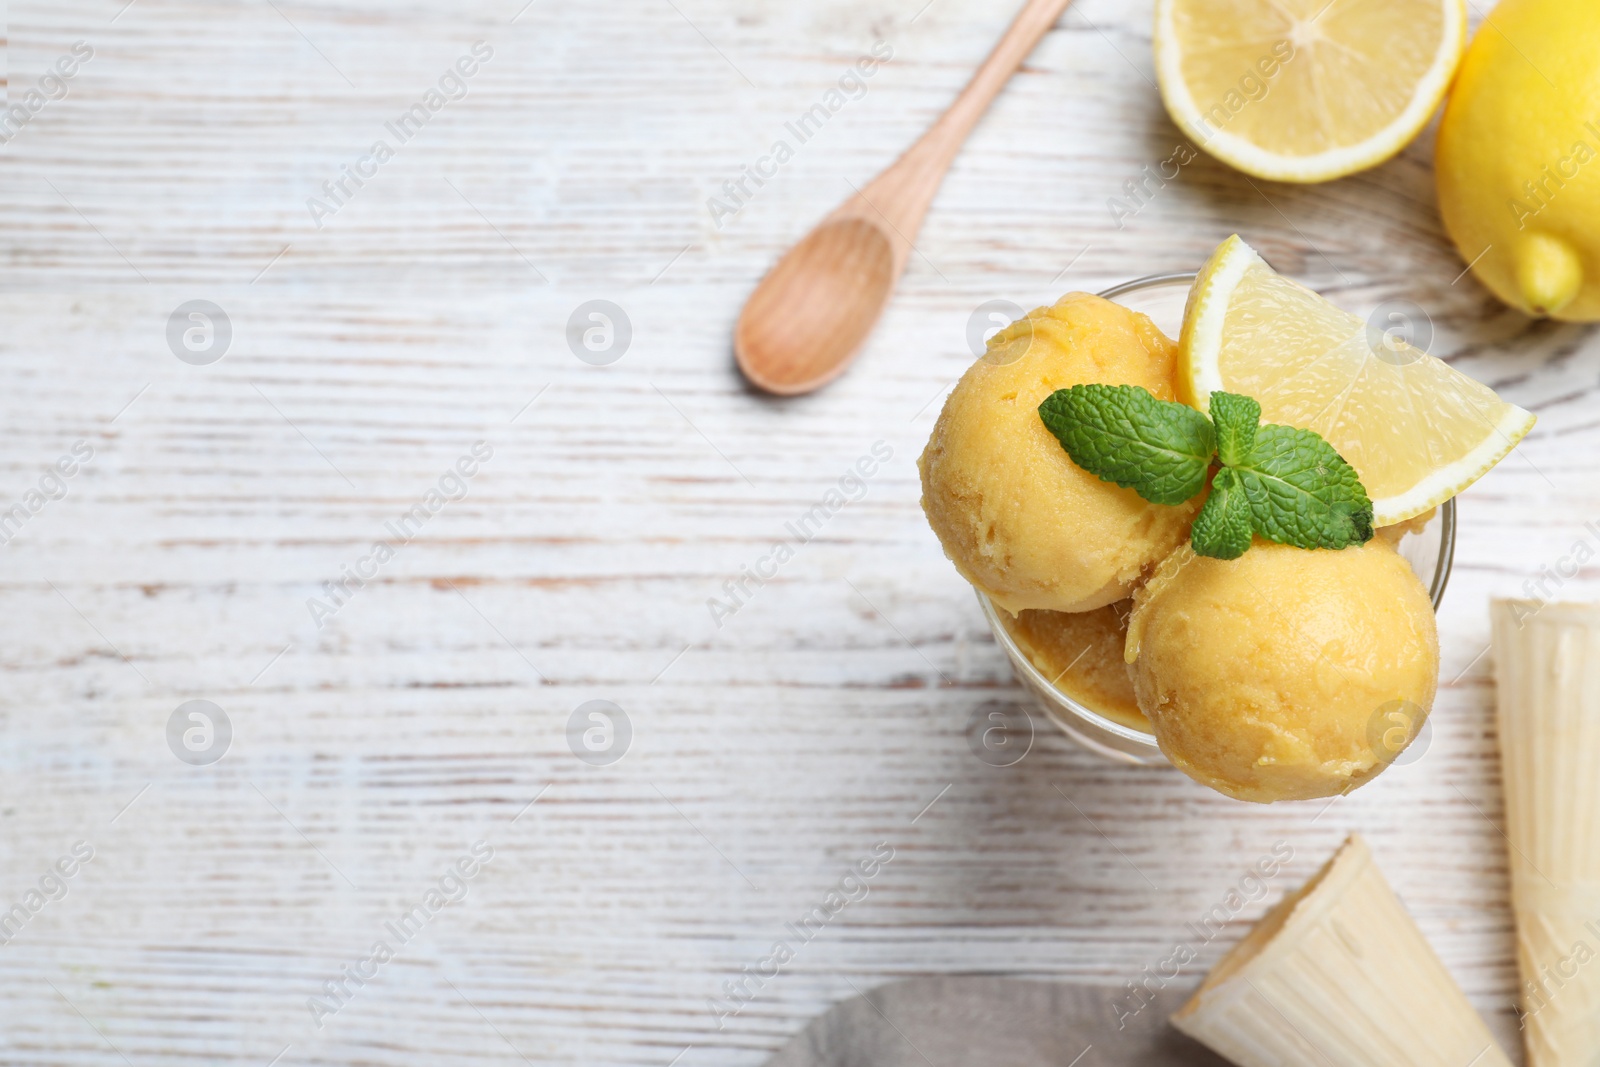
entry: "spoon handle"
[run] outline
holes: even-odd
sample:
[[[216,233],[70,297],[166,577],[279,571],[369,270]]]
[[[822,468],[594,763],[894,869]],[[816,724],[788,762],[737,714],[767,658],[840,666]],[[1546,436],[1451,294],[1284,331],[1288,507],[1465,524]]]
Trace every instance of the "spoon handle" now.
[[[1062,14],[1072,0],[1027,0],[1006,32],[951,106],[912,149],[907,155],[923,150],[929,153],[931,162],[937,161],[947,168],[979,120],[1022,63]]]
[[[947,111],[894,163],[834,215],[888,220],[896,231],[895,247],[901,262],[948,169],[975,125],[1027,56],[1056,21],[1072,0],[1027,0],[1008,29]]]

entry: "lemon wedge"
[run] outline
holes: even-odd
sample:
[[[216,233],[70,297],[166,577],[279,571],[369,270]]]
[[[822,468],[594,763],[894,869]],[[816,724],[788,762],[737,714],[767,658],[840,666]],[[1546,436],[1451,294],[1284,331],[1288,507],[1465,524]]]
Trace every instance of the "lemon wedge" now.
[[[1253,396],[1263,407],[1262,421],[1316,430],[1357,470],[1374,504],[1375,526],[1391,525],[1419,515],[1461,492],[1505,457],[1536,423],[1533,414],[1501,400],[1492,390],[1415,347],[1337,307],[1314,292],[1277,274],[1238,236],[1223,242],[1201,271],[1189,295],[1180,341],[1178,384],[1180,399],[1204,411],[1214,390]]]
[[[1397,154],[1426,124],[1448,88],[1464,49],[1467,27],[1464,0],[1156,0],[1153,48],[1162,97],[1173,120],[1198,146],[1239,170],[1262,178],[1293,182],[1322,182],[1374,166]]]

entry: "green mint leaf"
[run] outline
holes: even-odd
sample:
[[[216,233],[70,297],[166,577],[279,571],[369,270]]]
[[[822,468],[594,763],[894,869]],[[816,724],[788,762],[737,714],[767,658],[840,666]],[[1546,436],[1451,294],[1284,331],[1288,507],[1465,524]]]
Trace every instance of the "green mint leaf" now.
[[[1201,492],[1215,449],[1215,432],[1206,416],[1187,405],[1159,400],[1143,387],[1089,384],[1056,391],[1039,405],[1039,415],[1076,464],[1103,480],[1133,490],[1152,503],[1178,506]]]
[[[1219,459],[1224,466],[1236,466],[1244,463],[1251,452],[1262,412],[1260,404],[1251,397],[1219,391],[1210,394],[1210,414],[1215,426]]]
[[[1318,548],[1341,549],[1373,538],[1373,508],[1357,473],[1324,438],[1309,430],[1268,424],[1258,427],[1252,448],[1244,461],[1229,468],[1236,471],[1248,502],[1254,530],[1272,541],[1307,549]]]
[[[1225,467],[1217,473],[1213,481],[1210,494],[1192,526],[1191,533],[1191,546],[1197,555],[1226,560],[1237,559],[1248,550],[1252,542],[1253,523],[1250,504],[1238,472]],[[1218,394],[1213,394],[1213,405]]]

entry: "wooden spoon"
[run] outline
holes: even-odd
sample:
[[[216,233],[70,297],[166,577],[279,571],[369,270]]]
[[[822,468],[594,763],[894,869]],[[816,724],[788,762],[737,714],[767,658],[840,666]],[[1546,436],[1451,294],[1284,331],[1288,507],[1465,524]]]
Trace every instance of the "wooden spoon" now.
[[[799,395],[816,389],[842,374],[870,332],[905,267],[915,237],[942,179],[970,132],[1021,63],[1063,12],[1070,0],[1027,0],[1013,23],[948,111],[892,166],[842,204],[785,255],[756,288],[741,313],[734,335],[735,356],[746,377],[759,388],[780,395]]]

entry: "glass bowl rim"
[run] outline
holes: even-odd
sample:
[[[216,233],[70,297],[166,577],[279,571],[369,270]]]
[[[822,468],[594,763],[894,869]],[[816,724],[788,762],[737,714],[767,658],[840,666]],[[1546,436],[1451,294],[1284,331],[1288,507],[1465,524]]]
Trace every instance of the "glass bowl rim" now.
[[[1015,670],[1022,671],[1033,687],[1042,693],[1048,693],[1072,714],[1098,729],[1131,744],[1159,751],[1154,734],[1124,725],[1090,708],[1063,692],[1037,668],[1016,642],[1000,615],[1001,611],[982,590],[975,589],[982,610],[997,641],[1006,652]],[[1457,520],[1455,499],[1451,498],[1438,508],[1441,522],[1439,556],[1430,585],[1429,594],[1435,614],[1439,611],[1453,568]],[[1169,272],[1141,277],[1108,288],[1096,294],[1103,299],[1112,300],[1131,293],[1177,285],[1192,287],[1197,272]]]

